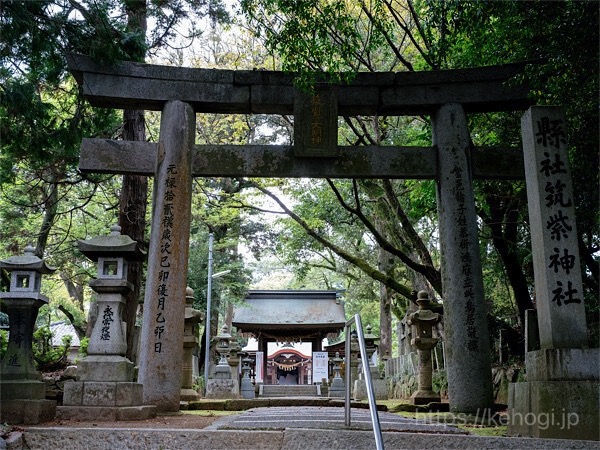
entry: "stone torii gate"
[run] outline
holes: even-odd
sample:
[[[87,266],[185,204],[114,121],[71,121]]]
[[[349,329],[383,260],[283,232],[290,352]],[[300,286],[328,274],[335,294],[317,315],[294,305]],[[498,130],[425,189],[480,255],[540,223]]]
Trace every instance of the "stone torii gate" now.
[[[188,254],[192,176],[378,178],[436,179],[440,230],[447,347],[447,366],[450,404],[453,411],[473,412],[493,406],[490,354],[472,183],[473,178],[513,179],[524,177],[521,149],[473,148],[467,125],[466,113],[524,110],[530,106],[527,87],[506,83],[524,69],[524,64],[429,72],[359,73],[350,84],[318,85],[312,97],[295,89],[291,77],[280,72],[212,70],[170,67],[123,62],[113,66],[97,65],[88,57],[69,55],[69,67],[92,106],[162,111],[159,143],[83,139],[79,170],[90,172],[142,174],[155,177],[152,221],[140,356],[139,380],[144,386],[145,402],[157,405],[160,412],[178,410],[182,353],[183,318]],[[295,114],[295,146],[195,146],[195,113]],[[430,115],[433,125],[433,147],[337,147],[337,115]]]

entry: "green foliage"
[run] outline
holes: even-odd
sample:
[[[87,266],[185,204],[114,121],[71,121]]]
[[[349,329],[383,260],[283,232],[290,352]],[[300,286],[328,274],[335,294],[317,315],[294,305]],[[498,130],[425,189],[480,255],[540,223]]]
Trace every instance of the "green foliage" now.
[[[432,375],[432,387],[433,391],[441,395],[445,395],[448,389],[448,385],[447,374],[445,369],[441,369],[433,372]]]
[[[7,351],[8,345],[9,334],[8,330],[6,330],[2,329],[1,331],[0,329],[0,359],[2,359]]]
[[[33,333],[33,350],[34,360],[39,371],[44,372],[49,372],[59,370],[67,366],[67,355],[71,342],[71,336],[63,336],[62,345],[56,348],[52,347],[52,333],[49,327],[40,327]]]
[[[80,348],[79,346],[78,354],[79,358],[83,358],[87,355],[87,351],[89,344],[90,339],[87,337],[85,337],[80,339]]]

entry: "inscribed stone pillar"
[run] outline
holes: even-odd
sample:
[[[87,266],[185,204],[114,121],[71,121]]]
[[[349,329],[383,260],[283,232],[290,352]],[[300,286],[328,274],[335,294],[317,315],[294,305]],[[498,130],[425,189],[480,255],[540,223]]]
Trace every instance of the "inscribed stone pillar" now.
[[[587,331],[578,245],[571,177],[567,152],[565,119],[559,107],[533,106],[523,115],[521,123],[533,259],[540,344],[542,349],[559,348],[581,348],[587,346]]]
[[[187,281],[188,254],[191,208],[192,177],[191,170],[192,152],[195,135],[195,113],[190,105],[180,101],[170,101],[165,104],[162,113],[156,172],[154,182],[152,223],[145,294],[140,358],[139,381],[144,385],[144,403],[156,405],[159,411],[175,411],[179,410],[183,352],[184,311]]]
[[[467,154],[471,144],[465,112],[460,104],[448,104],[439,108],[433,118],[433,140],[438,152],[437,198],[439,221],[444,308],[444,318],[449,402],[451,411],[470,412],[490,408],[493,404],[493,396],[489,339],[483,291],[483,285],[472,180]]]

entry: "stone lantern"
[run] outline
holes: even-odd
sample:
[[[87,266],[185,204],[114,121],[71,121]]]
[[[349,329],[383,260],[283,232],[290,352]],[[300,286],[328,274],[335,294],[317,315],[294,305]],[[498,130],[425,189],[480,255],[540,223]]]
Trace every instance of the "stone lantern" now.
[[[372,362],[373,358],[373,355],[377,349],[377,345],[375,345],[375,341],[379,340],[379,337],[374,335],[372,332],[374,328],[367,324],[365,336],[365,347],[367,351],[367,357],[369,366],[373,366]]]
[[[219,354],[220,359],[217,365],[213,368],[211,376],[206,382],[206,398],[239,398],[239,386],[237,377],[233,379],[230,365],[229,364],[227,358],[231,350],[230,345],[231,335],[229,334],[227,325],[223,325],[220,333],[214,338],[217,342],[216,346],[216,350]]]
[[[142,385],[133,381],[134,374],[132,362],[124,356],[127,348],[126,339],[126,326],[122,319],[122,313],[126,300],[125,296],[133,290],[133,284],[127,280],[128,261],[145,259],[145,253],[141,251],[136,241],[125,235],[121,235],[119,225],[111,227],[109,236],[100,236],[78,242],[78,249],[87,257],[98,264],[97,278],[90,281],[89,285],[97,294],[98,317],[92,330],[88,347],[88,355],[78,363],[79,381],[65,383],[63,406],[58,408],[59,417],[63,419],[78,420],[139,420],[154,416],[156,412],[156,406],[143,405],[143,390]]]
[[[242,369],[241,392],[242,398],[247,399],[251,399],[255,398],[255,389],[250,378],[250,373],[251,369],[250,364],[253,360],[247,356],[242,359]]]
[[[409,316],[409,323],[413,328],[413,338],[410,343],[418,349],[419,367],[418,390],[411,397],[412,404],[424,404],[440,401],[440,396],[432,391],[432,368],[431,351],[437,344],[439,339],[432,337],[432,328],[441,320],[440,315],[429,310],[430,302],[428,295],[426,291],[420,291],[417,298],[418,310]]]
[[[121,227],[114,225],[110,230],[110,235],[95,237],[78,243],[79,250],[91,260],[97,262],[97,278],[90,281],[89,285],[97,294],[98,317],[92,331],[87,351],[88,356],[81,361],[79,367],[80,380],[87,380],[98,379],[98,370],[102,368],[101,379],[105,381],[133,381],[133,363],[124,356],[127,349],[125,324],[122,320],[122,311],[125,304],[125,296],[133,290],[133,284],[127,280],[127,268],[129,260],[144,260],[145,254],[139,248],[138,244],[128,236],[120,234]]]
[[[193,388],[193,377],[194,359],[193,350],[198,344],[198,325],[203,319],[203,313],[193,308],[194,292],[190,287],[186,287],[186,293],[184,319],[183,354],[182,375],[182,380],[180,401],[194,401],[198,400],[200,396]]]
[[[329,389],[329,397],[345,397],[345,384],[342,378],[340,373],[343,360],[339,355],[339,352],[336,352],[335,356],[332,360],[333,364],[334,377],[331,385]]]
[[[231,368],[227,360],[231,350],[230,345],[231,336],[228,332],[228,325],[223,325],[219,334],[215,338],[217,341],[216,350],[220,357],[218,364],[214,367],[212,379],[232,379]]]
[[[34,254],[33,246],[26,246],[23,255],[10,257],[0,261],[0,268],[9,272],[10,278],[9,292],[0,292],[0,309],[9,316],[9,340],[7,350],[1,364],[0,396],[2,403],[0,414],[0,422],[34,424],[54,418],[56,401],[45,400],[45,384],[40,381],[41,377],[35,366],[32,349],[33,331],[39,308],[48,302],[48,298],[40,293],[42,275],[54,273],[55,269],[47,266],[45,262]]]
[[[368,367],[365,368],[360,372],[359,379],[354,382],[354,399],[358,401],[367,398],[367,393],[366,382],[364,376],[364,371],[369,370],[372,382],[375,398],[377,400],[387,399],[387,389],[385,381],[381,377],[377,364],[373,364],[373,356],[377,348],[376,342],[380,338],[373,334],[371,325],[366,325],[366,332],[364,335],[366,356]]]
[[[360,355],[359,347],[358,338],[356,331],[352,331],[350,335],[351,342],[350,343],[350,368],[351,368],[350,372],[351,380],[355,382],[358,378],[359,355]]]
[[[233,376],[235,379],[239,371],[240,356],[239,353],[242,348],[238,341],[239,334],[235,333],[232,336],[229,347],[230,347],[230,351],[227,359],[232,371]]]

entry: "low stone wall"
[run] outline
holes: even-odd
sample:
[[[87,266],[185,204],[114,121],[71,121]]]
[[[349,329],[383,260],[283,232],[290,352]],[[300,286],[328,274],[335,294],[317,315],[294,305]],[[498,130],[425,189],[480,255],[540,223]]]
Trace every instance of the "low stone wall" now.
[[[386,362],[386,379],[388,398],[393,399],[407,399],[418,389],[418,367],[416,361],[416,355],[411,354],[392,359]],[[510,383],[524,380],[524,368],[519,365],[505,365],[492,368],[493,388],[495,403],[504,405],[508,404],[508,387]],[[440,393],[442,399],[447,398],[447,382],[445,370],[441,369],[433,372],[433,390]]]

